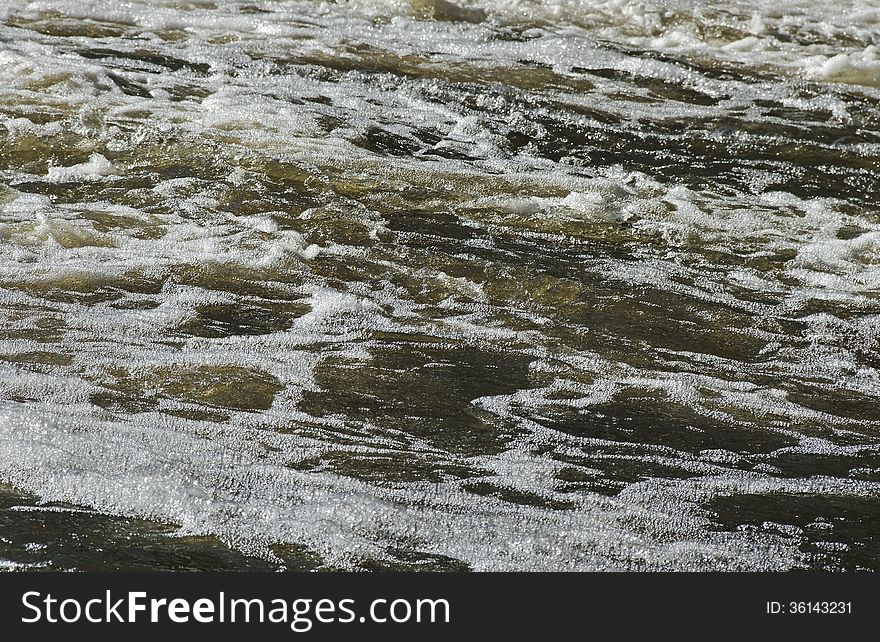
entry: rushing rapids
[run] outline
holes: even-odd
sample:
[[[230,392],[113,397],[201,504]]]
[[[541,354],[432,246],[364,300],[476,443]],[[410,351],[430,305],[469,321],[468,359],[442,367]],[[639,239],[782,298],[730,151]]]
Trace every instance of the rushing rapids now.
[[[733,570],[880,568],[880,167],[880,6],[874,2],[629,0],[149,1],[8,0],[0,8],[0,478],[0,565],[7,568],[297,568]]]

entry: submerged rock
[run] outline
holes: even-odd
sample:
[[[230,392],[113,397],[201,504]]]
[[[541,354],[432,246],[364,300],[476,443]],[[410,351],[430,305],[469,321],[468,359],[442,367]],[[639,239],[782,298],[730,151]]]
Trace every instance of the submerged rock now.
[[[413,7],[418,14],[427,18],[441,21],[460,22],[479,23],[487,20],[487,14],[485,10],[481,8],[472,8],[460,6],[446,0],[414,0]]]

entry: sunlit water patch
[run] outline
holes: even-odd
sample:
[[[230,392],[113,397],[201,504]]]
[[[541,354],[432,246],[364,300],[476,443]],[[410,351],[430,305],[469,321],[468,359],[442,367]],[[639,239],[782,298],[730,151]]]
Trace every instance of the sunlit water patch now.
[[[499,570],[753,570],[880,567],[880,217],[880,5],[790,0],[773,4],[609,1],[138,1],[111,5],[64,0],[10,1],[0,12],[0,483],[0,569],[219,568]]]

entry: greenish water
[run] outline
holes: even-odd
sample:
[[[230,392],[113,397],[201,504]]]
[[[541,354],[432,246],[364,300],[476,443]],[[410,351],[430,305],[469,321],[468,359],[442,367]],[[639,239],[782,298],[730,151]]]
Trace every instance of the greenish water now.
[[[760,570],[877,568],[880,496],[880,173],[879,7],[789,0],[771,8],[758,3],[515,1],[460,2],[135,2],[103,7],[71,0],[11,1],[0,10],[0,483],[0,556],[4,569]]]

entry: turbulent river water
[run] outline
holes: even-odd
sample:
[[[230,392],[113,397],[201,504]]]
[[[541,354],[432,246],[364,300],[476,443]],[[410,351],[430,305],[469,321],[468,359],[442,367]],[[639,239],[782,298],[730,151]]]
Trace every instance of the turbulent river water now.
[[[609,0],[146,1],[5,0],[0,9],[0,458],[0,568],[210,568],[561,570],[748,570],[880,568],[880,3],[804,0],[706,2]]]

